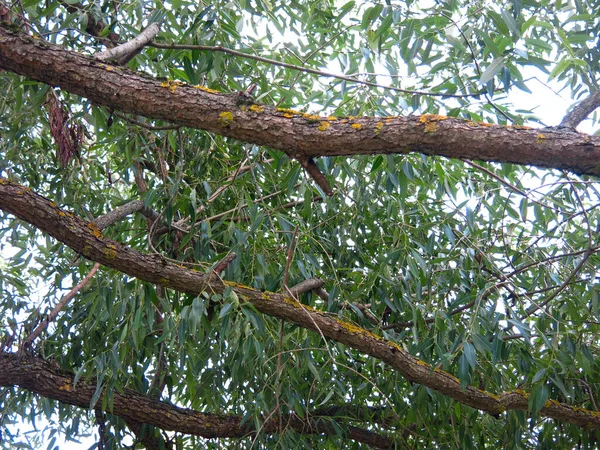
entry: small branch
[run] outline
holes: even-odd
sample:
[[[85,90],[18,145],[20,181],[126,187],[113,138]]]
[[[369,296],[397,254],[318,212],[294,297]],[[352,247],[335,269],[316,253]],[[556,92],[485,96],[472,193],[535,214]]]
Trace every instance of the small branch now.
[[[119,64],[124,64],[134,56],[157,36],[160,30],[160,23],[152,23],[136,37],[125,43],[111,49],[99,53],[95,55],[96,59],[103,61],[115,60],[119,59]]]
[[[583,121],[596,109],[600,106],[600,90],[598,90],[578,104],[573,107],[565,116],[559,126],[575,130],[578,125]]]
[[[303,158],[299,157],[298,160],[303,167],[306,171],[321,188],[327,196],[333,196],[333,191],[331,187],[325,177],[321,172],[315,162],[312,158]]]
[[[142,200],[133,200],[99,217],[93,221],[101,231],[114,223],[123,219],[129,215],[136,212],[140,212],[145,216],[152,220],[156,220],[158,217],[158,213],[149,208],[147,208]]]
[[[234,261],[237,256],[235,252],[230,252],[217,264],[213,270],[213,274],[219,275],[225,270],[230,263]]]
[[[66,305],[92,278],[100,266],[100,263],[96,263],[84,279],[83,279],[62,298],[45,320],[42,321],[36,328],[24,341],[21,347],[21,352],[31,347],[32,342],[46,329],[49,323],[55,319],[58,314]]]
[[[290,243],[286,260],[285,273],[284,271],[283,284],[284,288],[291,294],[291,292],[288,286],[288,281],[289,269],[291,265],[291,262],[293,258],[293,253],[294,251],[296,238],[298,230],[298,226],[296,226],[292,235]]]
[[[303,281],[290,288],[289,289],[290,293],[295,297],[296,297],[305,292],[319,288],[323,287],[324,281],[319,278],[312,278]]]

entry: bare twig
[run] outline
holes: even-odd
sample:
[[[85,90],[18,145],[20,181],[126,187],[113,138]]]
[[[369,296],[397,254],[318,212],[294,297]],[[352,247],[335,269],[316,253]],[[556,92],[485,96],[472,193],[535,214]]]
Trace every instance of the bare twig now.
[[[152,131],[172,130],[182,128],[176,125],[154,126],[148,124],[128,117],[124,114],[118,112],[114,112],[114,115],[130,123]]]
[[[456,94],[405,89],[383,85],[346,76],[322,71],[292,64],[282,62],[277,60],[266,58],[219,46],[190,45],[184,44],[167,44],[152,42],[150,46],[163,49],[185,49],[205,51],[218,52],[266,63],[277,66],[325,77],[333,78],[354,83],[387,90],[413,95],[434,96],[448,98],[465,98],[480,97],[481,93],[465,94]]]
[[[120,64],[125,64],[130,59],[137,54],[137,53],[157,36],[160,30],[160,23],[152,23],[137,36],[129,41],[111,49],[99,53],[94,56],[101,61],[118,60]]]
[[[50,322],[54,320],[58,314],[77,293],[79,291],[90,281],[100,266],[100,263],[96,263],[84,279],[83,279],[62,298],[52,311],[36,328],[23,342],[21,349],[21,352],[31,347],[32,342],[46,329]]]

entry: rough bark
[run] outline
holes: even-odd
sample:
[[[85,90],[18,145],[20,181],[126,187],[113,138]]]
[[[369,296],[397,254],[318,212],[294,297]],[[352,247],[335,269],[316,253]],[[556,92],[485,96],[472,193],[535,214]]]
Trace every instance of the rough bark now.
[[[243,94],[223,94],[198,86],[187,86],[180,82],[156,80],[50,44],[39,39],[34,39],[21,32],[0,27],[0,68],[49,84],[90,99],[94,104],[204,130],[245,141],[278,149],[299,160],[323,156],[403,153],[418,152],[430,155],[511,163],[567,170],[577,174],[600,175],[600,137],[581,134],[567,130],[533,129],[477,123],[435,115],[404,117],[323,117],[256,104]]]
[[[165,430],[200,436],[206,438],[240,438],[254,434],[254,426],[249,422],[242,424],[242,416],[205,413],[176,406],[138,393],[132,390],[126,389],[122,392],[114,391],[112,408],[109,412],[122,418],[129,423],[141,424],[146,423]],[[96,384],[82,380],[74,384],[74,375],[38,358],[8,353],[0,353],[0,386],[18,386],[54,400],[87,409],[96,389]],[[305,421],[294,415],[286,416],[282,425],[286,428],[290,427],[302,434],[336,434],[336,430],[325,421],[311,420]],[[350,426],[348,430],[348,438],[379,448],[393,448],[393,439],[359,428]],[[274,418],[263,424],[261,431],[268,434],[279,432],[279,418]],[[96,404],[102,405],[102,396]]]
[[[457,378],[448,373],[433,367],[413,356],[396,343],[382,338],[364,329],[301,304],[289,296],[267,292],[261,292],[246,286],[221,280],[169,262],[158,255],[143,254],[104,236],[95,224],[83,220],[61,209],[55,204],[24,187],[0,178],[0,209],[11,213],[57,239],[85,257],[142,280],[187,293],[198,295],[204,291],[222,293],[230,287],[241,300],[249,302],[260,312],[294,323],[384,362],[396,370],[411,382],[422,384],[466,405],[496,416],[507,410],[528,410],[528,394],[519,390],[498,394],[494,394],[469,386],[463,388]],[[549,400],[537,414],[585,427],[600,429],[600,415],[596,412]]]

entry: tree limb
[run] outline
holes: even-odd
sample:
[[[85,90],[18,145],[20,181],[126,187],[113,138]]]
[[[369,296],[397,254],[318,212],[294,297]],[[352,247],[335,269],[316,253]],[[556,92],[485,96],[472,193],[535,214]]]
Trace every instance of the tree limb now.
[[[426,386],[461,403],[496,416],[508,410],[528,410],[528,394],[520,390],[495,394],[469,386],[462,386],[460,380],[451,374],[436,368],[405,351],[401,345],[373,334],[367,330],[299,303],[293,297],[269,292],[262,292],[240,284],[221,280],[177,265],[156,254],[148,255],[141,253],[104,236],[95,224],[88,222],[60,209],[56,204],[24,187],[0,177],[0,209],[13,214],[62,242],[83,256],[141,280],[193,295],[198,295],[207,290],[213,293],[222,293],[229,287],[243,300],[251,303],[259,312],[294,323],[384,362],[404,376],[407,380]],[[552,400],[548,400],[538,413],[541,417],[547,417],[585,427],[600,429],[600,417],[596,412]]]
[[[112,409],[107,411],[124,419],[128,425],[132,425],[135,433],[142,432],[135,425],[145,423],[167,431],[174,431],[209,438],[242,438],[256,433],[251,421],[243,422],[242,417],[233,415],[205,413],[176,406],[138,393],[128,389],[121,391],[114,391]],[[39,358],[17,355],[10,353],[0,353],[0,386],[18,386],[54,400],[87,409],[96,389],[96,383],[79,380],[75,385],[73,373],[62,370]],[[301,434],[336,434],[336,428],[321,420],[303,420],[293,414],[287,416],[283,424],[284,428],[290,427]],[[356,427],[347,427],[348,438],[379,448],[393,448],[394,441],[386,436]],[[282,431],[279,427],[279,420],[270,420],[263,424],[261,431],[268,434],[273,434]],[[102,405],[102,395],[96,405]]]
[[[242,101],[239,95],[225,95],[200,86],[188,86],[178,81],[160,81],[69,51],[19,32],[0,27],[0,68],[61,88],[69,92],[89,98],[94,103],[123,111],[208,131],[247,142],[279,149],[294,158],[315,158],[321,156],[347,156],[369,154],[402,154],[418,152],[428,155],[511,163],[566,170],[576,174],[600,175],[600,137],[553,129],[536,130],[523,127],[510,127],[480,123],[434,115],[406,117],[324,117]]]

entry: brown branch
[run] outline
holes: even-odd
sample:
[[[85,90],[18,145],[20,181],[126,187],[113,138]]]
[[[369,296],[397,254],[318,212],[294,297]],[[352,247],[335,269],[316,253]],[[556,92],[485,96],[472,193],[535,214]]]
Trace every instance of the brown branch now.
[[[138,393],[128,389],[113,392],[112,405],[107,411],[122,418],[136,431],[136,424],[148,424],[167,431],[174,431],[209,438],[242,438],[253,435],[256,431],[251,421],[243,423],[242,417],[233,415],[205,413],[172,405]],[[80,380],[75,384],[73,374],[58,368],[42,359],[8,353],[0,353],[0,386],[18,386],[54,400],[87,409],[96,389],[96,383]],[[293,414],[284,417],[283,429],[279,428],[279,420],[269,420],[263,424],[261,431],[268,434],[279,433],[290,427],[301,434],[337,434],[336,428],[322,420],[304,420]],[[379,448],[393,448],[394,441],[386,436],[355,427],[347,427],[348,438]],[[97,409],[103,404],[102,395],[96,404]]]
[[[230,252],[220,261],[217,264],[214,268],[213,271],[216,275],[220,275],[227,267],[230,263],[234,261],[237,256],[235,252]]]
[[[100,230],[104,229],[116,222],[135,212],[141,212],[146,217],[153,221],[159,218],[159,214],[147,207],[142,200],[133,200],[113,210],[108,213],[97,218],[93,221]]]
[[[600,106],[600,90],[598,90],[578,104],[573,107],[564,117],[559,126],[574,129],[583,121],[596,109]]]
[[[289,288],[290,293],[295,297],[296,297],[305,292],[319,288],[323,286],[324,281],[319,278],[313,278],[302,281],[294,286]]]
[[[181,125],[202,129],[246,142],[266,146],[283,151],[291,157],[345,156],[371,154],[403,154],[419,152],[427,155],[511,163],[566,170],[577,174],[600,175],[600,136],[592,136],[556,129],[539,130],[478,123],[436,115],[401,117],[323,117],[256,104],[241,103],[238,95],[219,94],[202,87],[187,86],[178,81],[161,81],[138,75],[123,68],[116,68],[93,59],[28,36],[24,33],[0,27],[0,68],[61,88],[69,92],[86,97],[96,104]]]
[[[69,13],[81,12],[86,14],[87,18],[86,32],[95,37],[108,48],[112,48],[119,42],[120,38],[118,34],[111,32],[105,37],[102,34],[107,25],[101,20],[97,20],[95,16],[91,12],[87,11],[86,7],[80,3],[68,3],[62,0],[61,3],[66,8]]]
[[[29,349],[33,341],[47,328],[48,324],[56,318],[58,314],[67,304],[92,278],[100,267],[100,263],[96,263],[87,275],[63,297],[50,313],[22,343],[21,350],[22,351]]]
[[[528,394],[519,390],[498,394],[494,394],[469,386],[462,386],[460,380],[447,372],[438,369],[412,355],[395,342],[387,340],[355,325],[297,302],[293,297],[275,293],[261,291],[235,283],[220,280],[168,261],[158,254],[147,255],[104,236],[96,226],[60,209],[57,205],[25,188],[0,177],[0,209],[12,214],[36,227],[88,258],[141,280],[196,296],[208,290],[213,293],[222,293],[228,288],[232,289],[241,299],[252,304],[259,312],[291,322],[382,361],[412,382],[426,386],[461,403],[496,416],[508,410],[528,410]],[[600,429],[600,416],[595,412],[550,400],[539,410],[539,415],[585,427]]]
[[[306,158],[298,156],[297,159],[306,171],[323,191],[327,196],[333,196],[333,190],[329,184],[329,183],[312,158]]]

